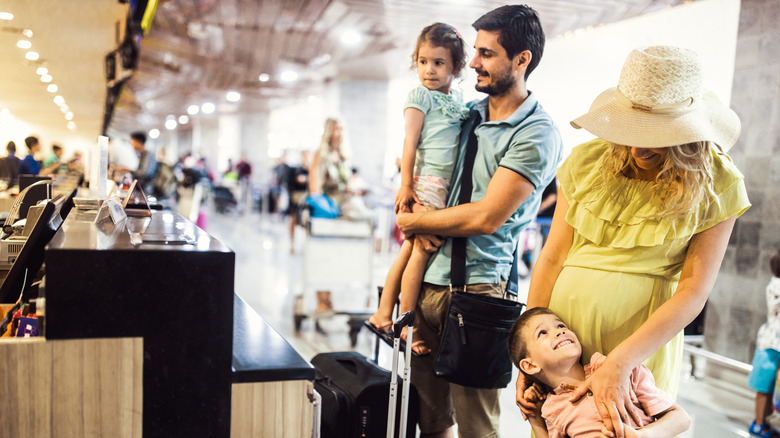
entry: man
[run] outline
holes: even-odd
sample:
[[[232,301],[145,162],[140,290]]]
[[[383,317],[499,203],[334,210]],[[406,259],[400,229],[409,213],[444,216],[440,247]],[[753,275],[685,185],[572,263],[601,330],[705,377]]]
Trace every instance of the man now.
[[[470,103],[471,115],[462,128],[459,157],[453,176],[447,209],[416,213],[399,213],[397,224],[406,235],[419,233],[454,237],[467,237],[465,269],[467,292],[503,296],[519,234],[537,214],[543,189],[552,179],[562,154],[562,143],[557,128],[526,86],[527,77],[539,63],[544,48],[544,34],[536,12],[525,5],[502,6],[483,16],[472,25],[478,31],[475,45],[476,53],[469,66],[477,72],[477,90],[488,94],[487,99]],[[423,349],[430,349],[431,354],[412,360],[412,380],[420,395],[420,427],[423,437],[450,437],[456,417],[460,437],[497,437],[499,411],[498,390],[463,387],[435,377],[432,370],[450,299],[452,239],[442,240],[432,237],[430,244],[442,246],[431,258],[418,302],[415,340],[421,340]],[[471,201],[458,205],[465,152],[472,129],[477,137],[478,146],[473,168]]]
[[[0,179],[4,180],[8,183],[8,187],[12,187],[18,183],[18,174],[20,162],[21,161],[16,155],[16,146],[13,141],[9,141],[6,147],[8,155],[0,160]]]
[[[25,144],[29,152],[27,156],[19,162],[19,175],[49,175],[59,167],[59,163],[46,167],[45,166],[42,170],[34,155],[40,151],[40,143],[38,138],[34,136],[25,137]]]
[[[61,162],[61,158],[63,154],[63,150],[60,145],[54,144],[52,146],[52,150],[48,157],[43,161],[43,166],[48,167]]]
[[[138,155],[139,162],[136,170],[132,172],[132,177],[138,181],[138,186],[142,188],[145,193],[151,193],[151,183],[154,177],[157,165],[155,153],[147,150],[145,145],[147,138],[146,134],[142,132],[132,132],[130,142],[132,147]]]

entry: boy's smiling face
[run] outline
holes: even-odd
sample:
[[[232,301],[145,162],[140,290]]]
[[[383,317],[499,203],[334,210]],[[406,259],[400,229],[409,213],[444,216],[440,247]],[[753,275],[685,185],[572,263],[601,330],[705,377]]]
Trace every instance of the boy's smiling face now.
[[[542,372],[550,372],[555,373],[568,371],[561,368],[569,368],[579,361],[582,351],[581,345],[577,337],[557,316],[548,314],[540,314],[532,317],[528,322],[522,333],[526,343],[527,357],[521,360],[521,369],[528,374],[533,375]]]

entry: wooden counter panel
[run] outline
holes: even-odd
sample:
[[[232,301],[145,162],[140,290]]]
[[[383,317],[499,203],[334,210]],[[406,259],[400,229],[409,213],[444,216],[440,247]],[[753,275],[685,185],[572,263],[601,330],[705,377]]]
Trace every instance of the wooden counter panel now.
[[[4,340],[0,343],[0,402],[0,423],[9,436],[24,438],[117,437],[137,438],[142,436],[142,375],[143,343],[141,338],[116,338],[48,341],[42,339]]]
[[[311,381],[303,380],[292,380],[290,381],[251,383],[236,383],[232,385],[231,412],[231,438],[260,437],[293,438],[307,438],[311,436],[313,420],[313,409],[307,395],[314,389]]]

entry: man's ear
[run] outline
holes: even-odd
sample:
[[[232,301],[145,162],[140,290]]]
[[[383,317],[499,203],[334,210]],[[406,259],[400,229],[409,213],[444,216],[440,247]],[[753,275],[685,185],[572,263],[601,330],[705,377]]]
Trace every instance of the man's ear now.
[[[516,68],[527,69],[527,68],[531,61],[533,56],[529,50],[524,50],[515,56]]]
[[[520,370],[527,374],[531,376],[537,374],[541,372],[541,368],[536,363],[532,361],[528,358],[525,358],[520,361],[519,366]]]

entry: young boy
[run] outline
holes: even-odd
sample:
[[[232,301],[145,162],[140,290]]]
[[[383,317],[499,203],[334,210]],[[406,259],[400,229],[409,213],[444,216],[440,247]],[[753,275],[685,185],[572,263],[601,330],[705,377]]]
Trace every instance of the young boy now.
[[[591,372],[600,366],[606,357],[598,353],[594,354],[589,365],[584,367],[580,362],[582,347],[576,335],[570,331],[555,313],[546,308],[537,307],[524,312],[515,323],[509,336],[509,351],[512,362],[525,374],[543,386],[548,392],[543,404],[537,403],[538,408],[536,417],[528,417],[536,437],[598,437],[615,435],[603,423],[592,397],[584,397],[574,403],[569,401],[569,393],[584,382]],[[626,437],[673,437],[689,428],[690,420],[689,415],[662,391],[656,388],[652,374],[642,365],[632,371],[630,391],[631,398],[639,416],[640,425],[632,418],[624,425]],[[526,399],[541,401],[544,397],[534,385],[526,393]]]

